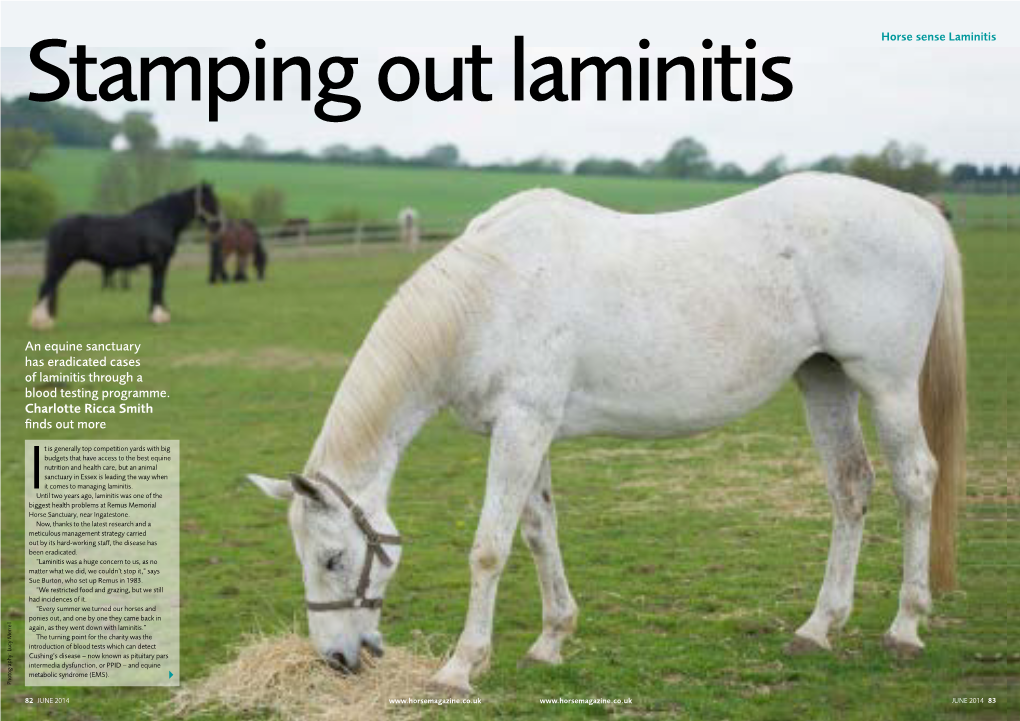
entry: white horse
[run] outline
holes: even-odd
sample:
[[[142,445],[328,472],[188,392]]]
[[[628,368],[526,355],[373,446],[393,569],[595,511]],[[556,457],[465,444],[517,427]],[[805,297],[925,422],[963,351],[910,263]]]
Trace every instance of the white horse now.
[[[420,232],[418,220],[418,212],[413,208],[407,207],[398,212],[399,235],[401,244],[413,251],[417,250],[420,244]]]
[[[380,652],[379,607],[402,550],[387,505],[388,488],[402,452],[426,421],[442,407],[452,407],[472,430],[492,435],[485,500],[470,557],[471,587],[466,623],[454,653],[432,681],[445,688],[470,694],[470,679],[488,666],[497,584],[519,522],[536,564],[542,592],[543,630],[527,655],[531,661],[560,663],[562,642],[574,630],[578,609],[569,589],[558,546],[548,458],[550,443],[559,438],[604,434],[641,438],[692,435],[739,417],[766,401],[793,375],[803,395],[810,429],[825,466],[834,515],[830,555],[815,609],[788,647],[791,652],[829,648],[828,633],[847,621],[872,474],[858,422],[858,391],[868,396],[904,515],[904,558],[899,610],[884,640],[895,652],[919,652],[918,622],[929,612],[929,525],[934,514],[932,577],[944,588],[954,584],[954,489],[962,477],[965,403],[962,292],[958,254],[949,228],[935,207],[921,199],[855,178],[810,173],[793,175],[737,197],[690,211],[651,215],[624,215],[558,192],[544,189],[513,195],[473,221],[461,237],[415,272],[381,313],[339,387],[303,474],[286,481],[250,476],[270,496],[292,500],[288,519],[303,568],[311,637],[319,652],[336,667],[356,671],[362,646]]]

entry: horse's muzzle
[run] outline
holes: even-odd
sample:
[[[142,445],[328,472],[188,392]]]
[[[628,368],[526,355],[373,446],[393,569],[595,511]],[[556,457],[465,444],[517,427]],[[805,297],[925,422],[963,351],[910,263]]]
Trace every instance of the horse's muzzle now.
[[[326,658],[327,664],[332,668],[344,674],[350,674],[357,673],[360,669],[360,659],[357,655],[352,659],[348,659],[346,655],[340,651],[336,651],[329,654]]]

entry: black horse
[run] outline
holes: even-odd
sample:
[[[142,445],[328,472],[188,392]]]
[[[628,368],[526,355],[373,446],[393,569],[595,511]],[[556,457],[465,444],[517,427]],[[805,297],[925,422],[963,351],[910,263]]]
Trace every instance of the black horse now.
[[[57,287],[62,277],[75,262],[82,260],[90,261],[105,268],[128,268],[149,263],[152,276],[150,308],[150,319],[157,324],[171,320],[163,299],[165,276],[170,260],[175,251],[179,235],[195,218],[215,232],[221,223],[219,205],[211,185],[204,182],[191,188],[164,196],[123,216],[75,215],[57,222],[48,232],[45,274],[30,320],[32,327],[39,329],[51,327],[57,311]]]

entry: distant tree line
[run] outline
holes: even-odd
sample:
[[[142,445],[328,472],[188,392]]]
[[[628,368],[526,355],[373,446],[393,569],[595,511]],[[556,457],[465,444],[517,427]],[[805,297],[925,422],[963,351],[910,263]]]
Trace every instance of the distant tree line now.
[[[862,154],[847,158],[828,156],[813,164],[809,168],[829,172],[841,172],[863,177],[895,187],[923,194],[944,190],[960,192],[993,193],[1020,193],[1020,166],[1014,167],[1007,164],[978,166],[971,163],[957,163],[944,173],[938,162],[928,159],[924,148],[916,145],[904,146],[892,140],[876,155]]]
[[[54,102],[48,103],[30,101],[25,95],[11,100],[0,99],[0,125],[4,128],[26,128],[51,137],[56,145],[76,147],[109,147],[110,143],[119,130],[119,123],[107,121],[94,111]]]
[[[278,188],[271,186],[262,186],[255,189],[250,195],[228,190],[217,189],[217,195],[222,213],[229,218],[250,220],[259,226],[280,226],[287,217],[285,193]]]
[[[221,140],[204,150],[197,140],[185,138],[174,139],[170,146],[178,152],[193,157],[232,160],[261,160],[279,162],[325,162],[358,165],[389,166],[411,166],[441,168],[465,167],[456,146],[448,143],[435,145],[422,155],[404,157],[393,153],[378,144],[363,148],[355,148],[343,142],[329,145],[316,154],[300,149],[281,151],[270,151],[267,142],[259,136],[249,133],[235,146]]]
[[[847,157],[828,155],[809,165],[791,166],[781,153],[769,159],[754,171],[747,171],[734,161],[715,162],[704,144],[691,136],[674,141],[661,158],[636,163],[627,159],[599,156],[585,158],[572,167],[563,160],[548,156],[471,165],[463,161],[457,146],[449,143],[436,145],[421,155],[401,156],[379,145],[357,148],[341,143],[329,145],[316,155],[300,149],[273,153],[263,139],[249,133],[236,147],[221,141],[204,151],[196,140],[175,140],[172,147],[189,156],[222,159],[256,159],[281,162],[334,163],[352,165],[457,168],[504,172],[632,177],[653,177],[755,183],[767,182],[797,170],[812,170],[850,174],[923,195],[944,189],[952,189],[976,192],[1015,192],[1020,180],[1020,169],[1007,165],[978,167],[967,163],[958,164],[947,173],[943,172],[938,161],[928,158],[926,150],[917,144],[905,145],[892,140],[876,154],[863,153]]]
[[[1006,164],[995,166],[990,164],[982,166],[970,163],[960,163],[953,166],[948,175],[949,184],[953,187],[974,192],[993,193],[1001,193],[1005,192],[1014,193],[1020,191],[1020,166],[1014,168]]]
[[[55,218],[58,212],[58,197],[50,183],[31,171],[33,165],[54,142],[51,134],[24,127],[4,128],[0,132],[0,163],[3,169],[0,185],[0,239],[5,240],[36,237],[42,234]]]
[[[194,183],[195,175],[190,159],[171,148],[166,148],[161,144],[159,131],[149,113],[134,111],[125,114],[119,126],[119,130],[127,146],[108,157],[101,168],[93,206],[98,210],[111,213],[125,213],[160,196]]]

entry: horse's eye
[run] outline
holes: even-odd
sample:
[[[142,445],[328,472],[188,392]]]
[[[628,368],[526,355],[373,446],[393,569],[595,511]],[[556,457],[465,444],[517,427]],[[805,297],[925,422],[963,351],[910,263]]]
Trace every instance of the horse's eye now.
[[[326,563],[326,567],[327,571],[334,571],[338,569],[341,565],[342,561],[343,552],[337,552],[328,559]]]

